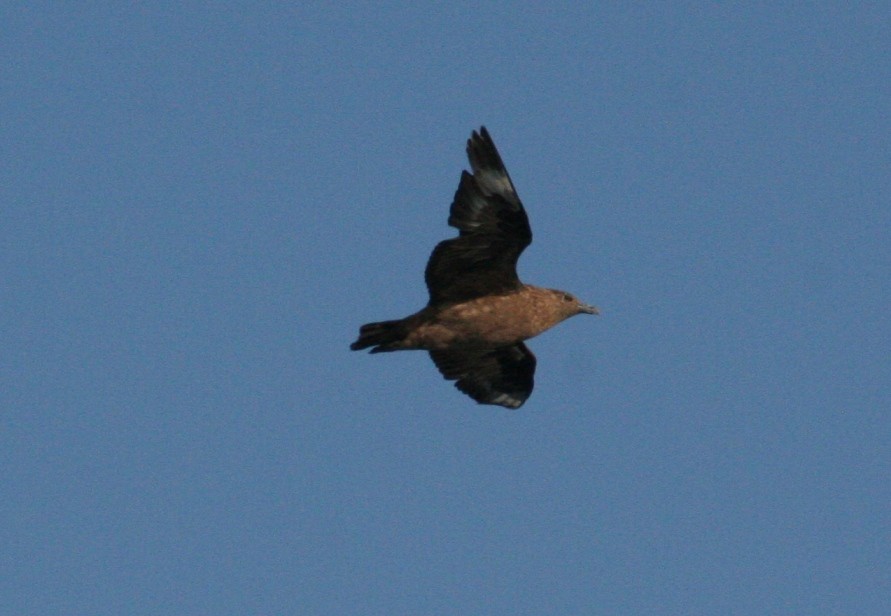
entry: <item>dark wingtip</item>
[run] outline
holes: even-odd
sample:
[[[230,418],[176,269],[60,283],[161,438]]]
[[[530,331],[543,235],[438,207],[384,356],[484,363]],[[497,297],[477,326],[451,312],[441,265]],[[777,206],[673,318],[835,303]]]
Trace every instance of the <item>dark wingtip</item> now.
[[[490,134],[484,125],[477,130],[473,130],[470,138],[468,139],[467,144],[468,151],[473,148],[476,142],[481,142],[485,144],[493,144]]]

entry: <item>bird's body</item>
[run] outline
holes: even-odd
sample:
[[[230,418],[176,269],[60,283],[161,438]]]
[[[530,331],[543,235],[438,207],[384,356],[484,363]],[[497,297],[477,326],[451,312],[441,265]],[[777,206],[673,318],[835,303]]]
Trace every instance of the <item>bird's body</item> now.
[[[526,285],[523,289],[505,294],[481,297],[453,304],[429,306],[399,322],[406,335],[373,351],[416,350],[482,349],[516,344],[539,334],[578,312],[576,299],[563,292]],[[559,303],[552,300],[555,296],[559,298]]]
[[[440,242],[432,253],[425,274],[431,300],[423,310],[400,320],[371,323],[361,326],[359,339],[350,346],[354,350],[373,347],[371,353],[401,350],[427,350],[445,378],[456,380],[456,386],[479,402],[517,408],[529,397],[533,387],[535,357],[522,342],[579,313],[598,314],[597,308],[582,303],[569,293],[522,284],[516,274],[516,262],[521,252],[532,240],[526,213],[486,128],[472,134],[467,150],[473,174],[464,171],[450,211],[449,224],[460,229],[459,237]]]

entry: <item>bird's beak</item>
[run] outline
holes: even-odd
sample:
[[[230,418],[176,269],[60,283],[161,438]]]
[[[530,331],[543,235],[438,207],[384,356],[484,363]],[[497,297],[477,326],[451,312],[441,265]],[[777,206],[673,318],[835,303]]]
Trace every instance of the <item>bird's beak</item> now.
[[[579,312],[589,314],[595,315],[599,315],[600,313],[599,309],[596,306],[584,304],[579,303]]]

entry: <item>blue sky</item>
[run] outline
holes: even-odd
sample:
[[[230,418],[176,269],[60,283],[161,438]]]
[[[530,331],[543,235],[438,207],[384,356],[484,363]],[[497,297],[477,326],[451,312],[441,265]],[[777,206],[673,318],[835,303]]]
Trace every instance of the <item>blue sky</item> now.
[[[36,2],[1,8],[0,242],[0,595],[7,614],[891,614],[891,145],[891,9],[881,4],[660,4],[384,3],[229,5],[157,2],[140,7]],[[602,308],[602,317],[577,317],[528,343],[539,359],[535,393],[519,411],[476,405],[443,380],[424,353],[369,355],[347,350],[362,322],[405,316],[424,305],[423,267],[434,244],[455,232],[445,224],[471,130],[485,124],[493,135],[529,213],[535,238],[519,264],[525,282],[565,289]]]

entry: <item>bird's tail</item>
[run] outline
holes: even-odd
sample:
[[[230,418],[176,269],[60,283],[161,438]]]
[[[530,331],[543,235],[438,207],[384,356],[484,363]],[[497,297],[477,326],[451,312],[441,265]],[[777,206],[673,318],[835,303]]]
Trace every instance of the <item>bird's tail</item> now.
[[[369,323],[361,326],[359,337],[355,342],[350,345],[351,350],[359,350],[372,347],[371,353],[399,350],[399,344],[407,333],[403,320],[388,321]]]

